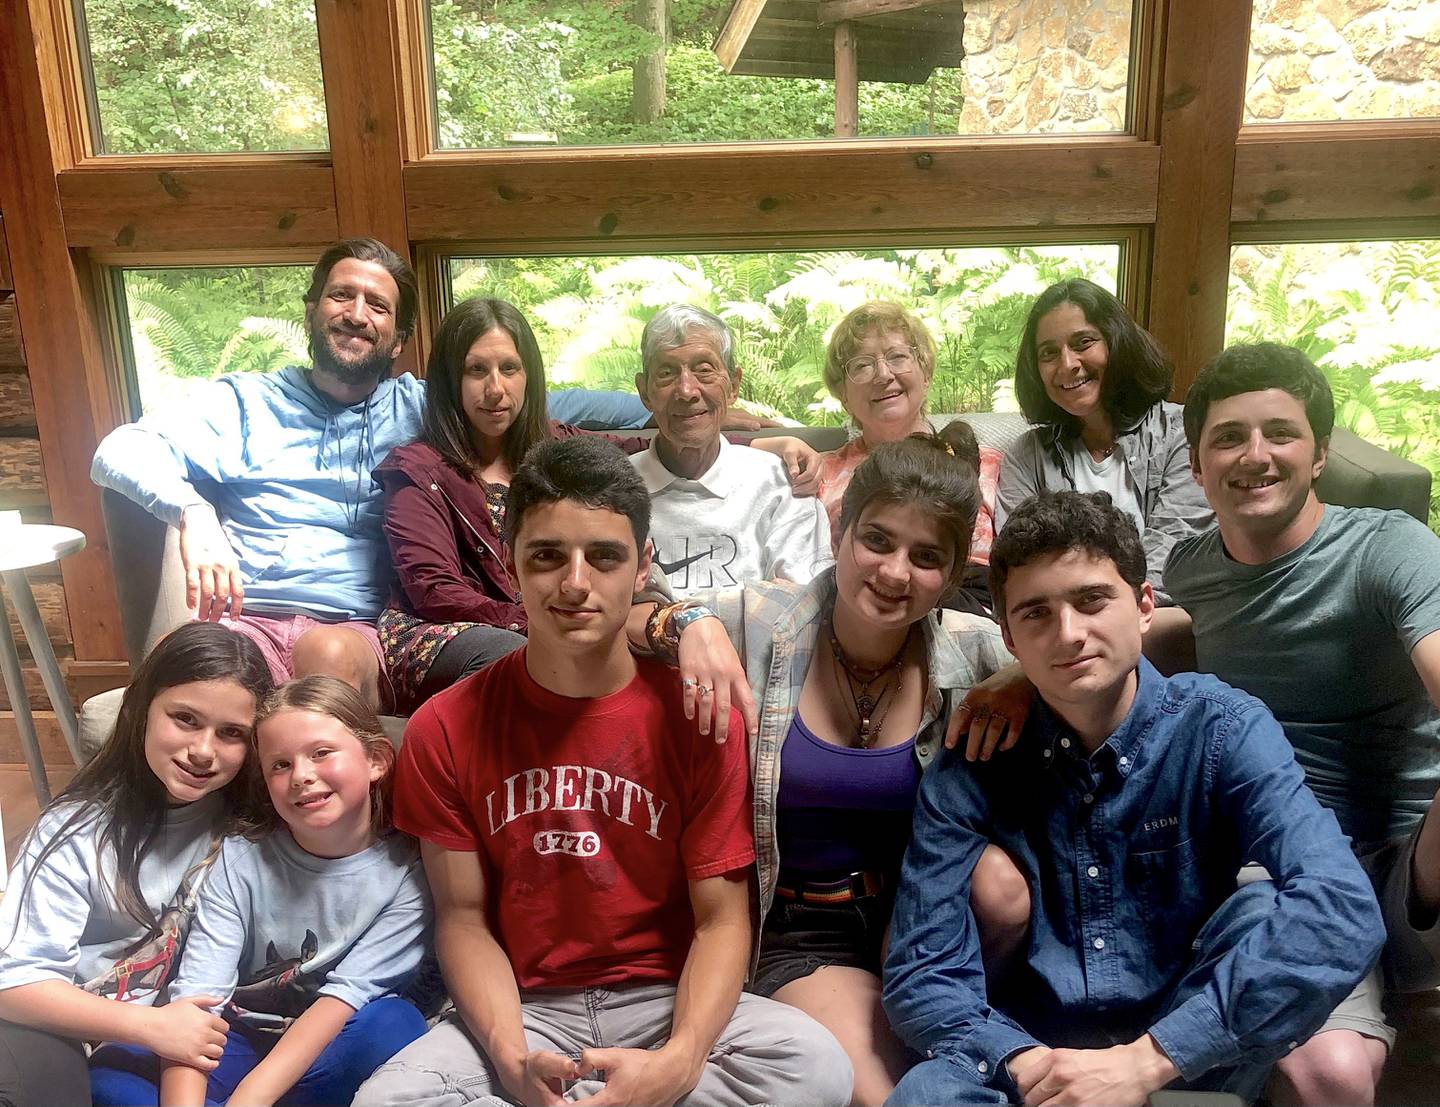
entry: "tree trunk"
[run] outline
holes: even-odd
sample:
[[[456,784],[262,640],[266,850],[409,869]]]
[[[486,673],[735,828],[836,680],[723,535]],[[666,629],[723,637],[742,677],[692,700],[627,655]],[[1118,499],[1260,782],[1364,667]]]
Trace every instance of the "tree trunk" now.
[[[666,96],[666,74],[665,69],[666,51],[669,41],[668,0],[635,0],[633,20],[640,28],[660,37],[660,44],[653,52],[636,60],[633,67],[632,94],[632,113],[634,121],[642,123],[653,122],[663,116]]]

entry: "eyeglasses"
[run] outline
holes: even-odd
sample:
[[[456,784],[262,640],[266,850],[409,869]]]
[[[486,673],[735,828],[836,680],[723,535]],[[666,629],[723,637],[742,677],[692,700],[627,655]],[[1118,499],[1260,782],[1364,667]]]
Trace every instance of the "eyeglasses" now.
[[[845,373],[848,380],[858,385],[864,385],[874,380],[882,361],[892,374],[898,376],[911,372],[917,367],[916,350],[913,346],[891,348],[878,358],[874,356],[858,356],[848,361],[845,366]]]

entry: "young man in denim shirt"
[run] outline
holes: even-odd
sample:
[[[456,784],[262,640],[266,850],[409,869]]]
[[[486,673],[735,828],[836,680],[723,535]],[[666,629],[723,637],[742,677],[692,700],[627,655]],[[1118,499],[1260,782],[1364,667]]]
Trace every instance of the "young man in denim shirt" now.
[[[1170,1083],[1254,1096],[1276,1060],[1306,1038],[1371,967],[1384,933],[1374,893],[1333,817],[1309,793],[1282,729],[1259,701],[1208,676],[1162,677],[1141,655],[1141,640],[1155,606],[1135,525],[1104,496],[1062,492],[1039,496],[1014,512],[991,552],[991,585],[1006,642],[1041,695],[1019,743],[1007,756],[976,764],[947,754],[922,783],[892,925],[884,1003],[899,1036],[926,1057],[895,1089],[890,1104],[1005,1102],[1135,1104]],[[988,989],[969,900],[971,875],[981,851],[992,842],[1005,849],[1025,875],[1032,904],[1031,932],[1003,978]],[[1235,871],[1251,859],[1266,866],[1276,882],[1235,886]]]

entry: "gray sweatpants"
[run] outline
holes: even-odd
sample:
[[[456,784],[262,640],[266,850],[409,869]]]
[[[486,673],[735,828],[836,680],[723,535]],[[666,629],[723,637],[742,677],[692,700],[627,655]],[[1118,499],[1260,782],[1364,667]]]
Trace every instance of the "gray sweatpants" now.
[[[794,1007],[743,993],[732,1017],[713,1046],[698,1084],[676,1107],[753,1107],[777,1103],[790,1107],[847,1107],[852,1092],[852,1066],[840,1045],[825,1028]],[[615,1047],[653,1049],[665,1044],[671,1027],[675,990],[671,984],[638,984],[612,988],[596,987],[573,991],[539,990],[521,992],[523,1021],[530,1049],[545,1049],[576,1057],[582,1049]],[[510,1102],[496,1072],[456,1014],[451,1015],[376,1071],[355,1096],[352,1107],[459,1107],[470,1104],[500,1107]],[[600,1090],[601,1082],[585,1079],[566,1093],[569,1099],[580,1100]]]

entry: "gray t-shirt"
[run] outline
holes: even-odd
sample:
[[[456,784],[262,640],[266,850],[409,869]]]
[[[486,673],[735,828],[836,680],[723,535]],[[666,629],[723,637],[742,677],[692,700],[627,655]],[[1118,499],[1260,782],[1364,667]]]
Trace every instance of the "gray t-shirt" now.
[[[320,996],[334,996],[357,1010],[371,1000],[392,993],[404,993],[412,983],[428,944],[432,910],[416,844],[407,835],[391,834],[361,853],[334,860],[309,855],[283,827],[258,842],[235,838],[226,841],[199,903],[193,928],[171,995],[212,995],[226,999],[225,1016],[257,1029],[281,1032]]]
[[[1410,830],[1422,819],[1440,783],[1440,716],[1409,657],[1418,642],[1440,629],[1440,538],[1404,512],[1326,506],[1318,530],[1297,550],[1259,566],[1240,565],[1225,553],[1218,528],[1174,546],[1164,577],[1177,603],[1192,615],[1199,668],[1261,698],[1282,723],[1312,789],[1358,844],[1370,844]]]
[[[112,847],[98,848],[106,816],[94,806],[61,844],[36,866],[41,853],[80,806],[62,802],[44,813],[13,867],[0,910],[0,990],[58,978],[99,995],[131,1003],[156,1004],[182,946],[198,896],[220,843],[213,830],[224,801],[217,793],[186,806],[170,808],[138,871],[141,898],[158,916],[158,926],[148,928],[125,910],[113,894],[117,861]]]

